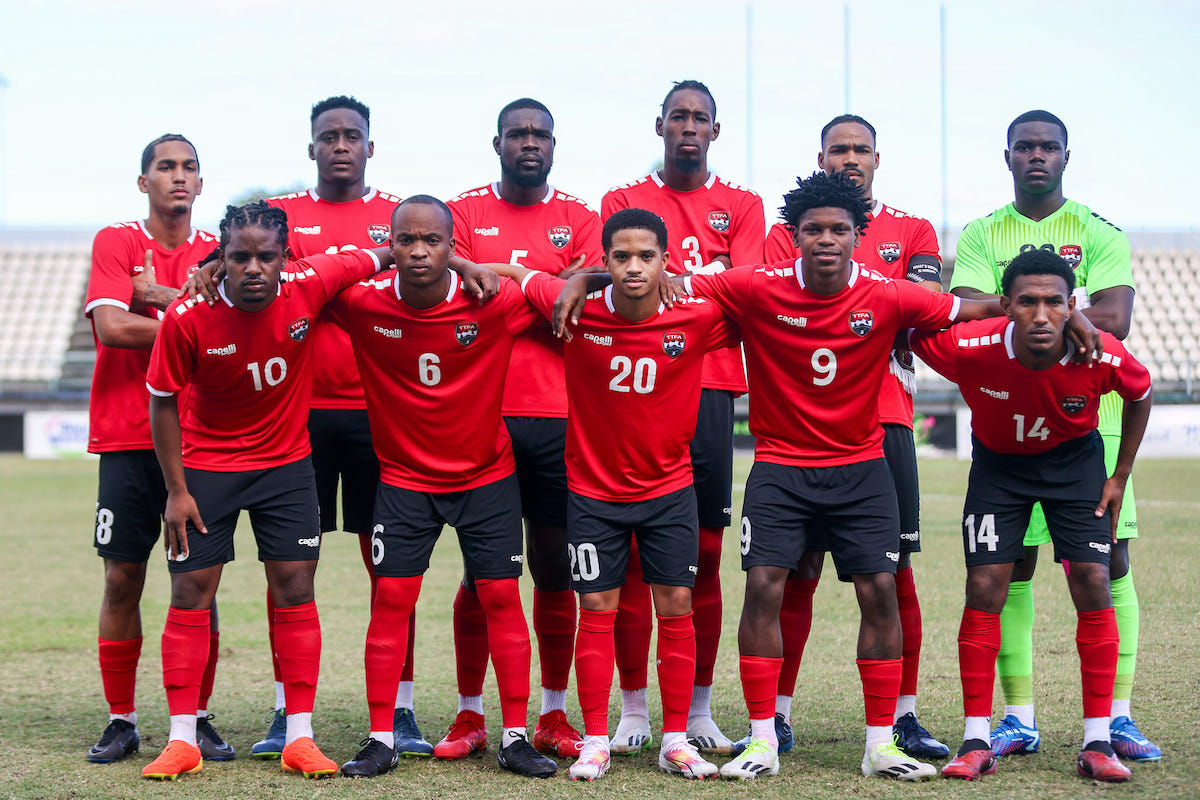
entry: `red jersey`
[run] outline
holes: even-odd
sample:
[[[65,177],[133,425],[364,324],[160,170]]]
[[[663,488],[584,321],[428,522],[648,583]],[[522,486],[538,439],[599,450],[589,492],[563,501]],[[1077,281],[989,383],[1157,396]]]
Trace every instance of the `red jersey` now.
[[[288,217],[289,233],[288,242],[293,259],[306,259],[317,254],[330,254],[345,250],[385,246],[389,240],[391,214],[401,198],[371,188],[361,199],[345,202],[328,202],[311,190],[266,199],[267,204],[284,210]],[[365,409],[362,386],[352,353],[348,335],[335,325],[318,325],[313,330],[313,408]]]
[[[940,258],[938,242],[933,226],[926,220],[881,204],[852,254],[856,262],[889,278],[910,280],[916,282],[927,280],[940,281]],[[893,356],[889,362],[893,377],[883,382],[879,399],[880,423],[898,423],[913,428],[913,398],[900,376],[905,373],[912,379],[912,364],[902,365]],[[779,222],[771,228],[767,236],[764,260],[768,263],[797,258],[801,255],[793,243],[792,229]],[[913,259],[918,256],[926,257],[914,264]],[[939,266],[934,268],[929,259],[936,261]]]
[[[664,219],[668,233],[669,269],[676,274],[693,271],[714,261],[718,255],[727,255],[734,266],[761,263],[765,232],[765,218],[761,198],[754,192],[721,180],[715,173],[710,173],[709,180],[699,189],[683,192],[667,187],[656,171],[637,181],[612,189],[603,198],[601,216],[604,221],[618,210],[634,207],[648,209]],[[705,362],[703,386],[742,393],[747,390],[740,348],[735,345],[715,352]]]
[[[615,312],[610,285],[597,297],[588,300],[572,340],[565,345],[567,393],[572,410],[567,425],[565,458],[569,489],[584,496],[608,502],[634,502],[663,496],[693,484],[689,444],[694,436],[700,396],[701,375],[706,351],[736,342],[736,333],[713,304],[693,297],[638,323],[626,319]],[[528,275],[521,288],[530,302],[549,319],[563,282],[546,275]]]
[[[977,440],[996,453],[1023,455],[1043,453],[1065,442],[1085,435],[1098,428],[1099,397],[1114,390],[1127,401],[1143,400],[1152,390],[1149,371],[1130,354],[1118,340],[1102,331],[1104,353],[1099,364],[1094,366],[1072,363],[1069,352],[1058,364],[1046,370],[1032,370],[1019,363],[1013,349],[1014,324],[1003,317],[958,324],[943,332],[914,332],[909,336],[913,351],[944,377],[959,384],[961,394],[972,411],[971,428]]]
[[[190,386],[186,405],[180,412],[183,464],[188,467],[220,472],[239,472],[269,468],[294,462],[310,454],[307,420],[311,400],[313,347],[311,333],[323,308],[339,290],[378,271],[378,262],[369,251],[330,256],[318,255],[293,265],[292,279],[280,284],[278,296],[266,308],[255,312],[240,311],[227,297],[224,280],[218,287],[221,300],[213,306],[179,299],[168,308],[154,348],[146,381],[150,391],[159,396],[172,396]]]
[[[146,250],[152,250],[156,283],[171,287],[181,287],[198,263],[218,245],[217,239],[211,234],[193,229],[186,242],[172,250],[166,249],[151,236],[140,221],[115,224],[98,232],[93,243],[91,268],[84,310],[89,319],[97,306],[110,305],[128,311],[132,296],[132,276],[142,273]],[[99,340],[93,323],[96,358],[89,404],[89,453],[153,449],[148,417],[149,397],[146,388],[146,376],[151,351],[103,346]],[[148,308],[141,312],[145,316],[158,319],[163,315],[157,309]]]
[[[509,435],[501,417],[503,387],[515,336],[539,319],[511,281],[502,281],[500,293],[482,306],[461,291],[459,278],[453,271],[445,300],[432,308],[418,310],[403,300],[394,270],[344,291],[330,306],[334,319],[349,333],[364,385],[374,447],[381,464],[381,480],[388,485],[419,492],[459,492],[491,483],[515,472]]]
[[[898,331],[913,327],[942,329],[955,320],[960,300],[953,295],[931,292],[906,281],[894,281],[852,263],[848,286],[833,295],[817,295],[805,287],[798,260],[770,265],[736,268],[719,274],[692,276],[687,281],[696,294],[710,298],[739,325],[747,356],[750,391],[750,431],[756,438],[755,460],[791,466],[837,466],[883,457],[883,432],[878,420],[878,394],[887,370],[887,357]]]
[[[500,197],[498,185],[494,183],[461,194],[447,203],[453,215],[457,255],[477,263],[509,263],[557,275],[579,256],[587,254],[587,266],[600,264],[602,252],[598,214],[581,200],[550,186],[543,201],[530,207],[508,203]],[[562,343],[548,328],[540,325],[530,328],[517,338],[513,348],[502,406],[504,416],[567,417],[567,405],[562,356]]]

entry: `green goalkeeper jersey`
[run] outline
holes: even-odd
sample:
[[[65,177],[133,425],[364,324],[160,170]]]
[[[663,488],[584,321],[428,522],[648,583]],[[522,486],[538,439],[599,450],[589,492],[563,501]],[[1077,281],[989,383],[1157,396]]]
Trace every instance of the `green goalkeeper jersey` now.
[[[1021,215],[1011,203],[987,216],[970,222],[959,237],[950,288],[969,287],[985,292],[999,294],[1002,274],[1011,260],[1024,251],[1038,248],[1052,251],[1063,257],[1074,270],[1076,278],[1076,308],[1089,307],[1091,294],[1116,286],[1134,287],[1128,238],[1121,230],[1083,205],[1068,199],[1056,212],[1038,222]],[[1117,395],[1109,393],[1101,401],[1099,430],[1102,435],[1120,435],[1122,403]]]

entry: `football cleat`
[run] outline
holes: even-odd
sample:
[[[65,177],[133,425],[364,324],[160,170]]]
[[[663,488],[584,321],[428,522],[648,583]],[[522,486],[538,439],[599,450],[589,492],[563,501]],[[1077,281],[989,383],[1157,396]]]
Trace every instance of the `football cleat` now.
[[[774,717],[775,730],[778,743],[777,754],[784,754],[790,752],[794,745],[794,735],[790,724],[781,713],[776,713]],[[741,755],[752,740],[751,734],[747,733],[744,738],[733,743],[733,747],[731,751],[732,756]]]
[[[984,775],[994,773],[996,768],[996,757],[987,743],[975,738],[969,742],[964,742],[964,748],[971,744],[971,749],[967,750],[960,749],[954,758],[942,768],[941,773],[944,778],[951,778],[967,780],[975,780]]]
[[[1149,762],[1161,760],[1163,754],[1161,749],[1146,738],[1132,719],[1126,715],[1111,719],[1110,728],[1111,746],[1118,756],[1137,762]]]
[[[556,710],[540,716],[532,741],[533,747],[546,755],[567,758],[579,756],[584,743],[578,731],[569,724],[564,711]]]
[[[90,748],[87,755],[87,760],[96,763],[109,763],[117,761],[138,751],[140,743],[140,737],[134,725],[122,719],[111,719],[106,727],[97,743]]]
[[[918,781],[936,777],[937,771],[933,766],[913,759],[905,754],[892,742],[888,742],[864,753],[861,769],[863,776],[893,778],[903,781]]]
[[[914,714],[910,712],[903,715],[893,724],[893,740],[898,748],[910,756],[916,758],[942,759],[950,755],[948,746],[937,740],[918,722]]]
[[[770,745],[765,739],[752,739],[740,755],[732,759],[720,768],[720,776],[731,779],[751,780],[763,776],[772,776],[777,775],[779,770],[777,750]]]
[[[627,755],[639,753],[651,747],[654,741],[649,724],[648,718],[637,716],[622,716],[615,733],[610,742],[610,750],[612,754]]]
[[[1121,763],[1107,743],[1093,742],[1087,745],[1084,750],[1080,751],[1077,758],[1077,772],[1079,776],[1105,782],[1126,782],[1131,780],[1132,774],[1128,767]]]
[[[734,743],[720,731],[711,716],[706,715],[702,716],[688,717],[686,738],[699,750],[706,753],[723,754],[728,754],[732,752]]]
[[[1014,754],[1032,754],[1038,751],[1040,739],[1040,733],[1035,726],[1024,726],[1015,715],[1006,715],[990,734],[990,741],[993,752],[998,757]]]
[[[197,717],[196,742],[201,752],[202,758],[206,760],[222,761],[233,760],[236,755],[235,749],[223,739],[211,724],[214,715],[209,714],[205,717]]]
[[[429,757],[433,751],[433,746],[425,740],[417,725],[413,711],[406,708],[397,708],[394,713],[393,728],[394,748],[398,756],[409,757]]]
[[[148,779],[167,780],[175,780],[183,774],[191,774],[201,771],[203,763],[200,751],[197,746],[181,740],[170,740],[159,756],[142,770],[143,777]]]
[[[516,736],[509,744],[500,748],[498,752],[498,763],[501,768],[524,777],[539,778],[548,778],[557,773],[557,764],[553,761],[540,753],[522,736]]]
[[[448,760],[463,758],[487,748],[487,734],[483,715],[469,710],[459,711],[447,734],[432,749],[432,756]]]
[[[322,753],[311,737],[302,737],[286,745],[280,755],[281,769],[285,772],[301,773],[305,778],[317,779],[334,775],[338,770],[338,765]]]
[[[605,775],[610,766],[610,750],[607,742],[595,741],[584,741],[577,760],[568,768],[568,775],[571,780],[580,780],[593,781]]]
[[[275,709],[268,716],[269,728],[264,738],[251,746],[251,756],[256,759],[267,760],[279,759],[286,742],[286,713],[284,709]]]
[[[718,766],[704,759],[699,753],[697,748],[687,740],[683,739],[669,746],[664,746],[660,751],[658,762],[661,771],[670,774],[678,774],[687,779],[702,779],[718,775]]]
[[[361,749],[352,759],[341,766],[342,775],[350,777],[374,777],[388,773],[398,765],[399,754],[397,750],[389,747],[376,739],[369,737],[360,742]]]

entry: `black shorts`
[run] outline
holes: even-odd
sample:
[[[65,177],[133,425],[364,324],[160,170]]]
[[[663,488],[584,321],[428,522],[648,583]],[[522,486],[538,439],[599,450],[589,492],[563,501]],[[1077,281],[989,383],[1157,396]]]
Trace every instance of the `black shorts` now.
[[[359,409],[311,409],[308,421],[308,427],[320,509],[320,532],[338,531],[337,512],[337,492],[341,481],[343,531],[365,535],[370,532],[373,518],[373,505],[380,472],[380,466],[372,444],[367,412]]]
[[[731,524],[732,504],[733,441],[734,393],[726,390],[702,389],[695,433],[689,447],[698,513],[698,524],[702,527],[726,527]]]
[[[159,539],[167,493],[162,472],[153,450],[133,450],[101,453],[100,458],[94,541],[98,556],[108,559],[126,562],[146,562]]]
[[[233,561],[235,557],[234,536],[240,511],[247,510],[256,542],[259,561],[314,561],[319,557],[321,535],[312,465],[309,457],[272,468],[240,472],[219,472],[185,468],[186,482],[209,533],[201,534],[188,524],[189,557],[183,561],[167,561],[171,572],[193,571]]]
[[[695,492],[691,486],[658,498],[632,502],[608,502],[585,497],[570,491],[568,505],[568,535],[571,565],[572,588],[581,593],[603,592],[624,585],[632,535],[636,537],[645,583],[693,587],[697,569],[699,534],[697,525]]]
[[[1025,535],[1034,502],[1041,502],[1057,560],[1109,563],[1111,544],[1111,518],[1108,512],[1098,519],[1094,514],[1106,477],[1103,443],[1098,433],[1092,433],[1064,443],[1045,453],[1034,455],[1012,455],[995,453],[973,438],[973,456],[962,520],[964,553],[967,566],[1021,561],[1023,557]]]
[[[532,417],[514,417],[504,417],[511,440],[520,492],[522,516],[532,521],[559,528],[567,525],[567,480],[564,456],[567,420],[558,418]]]
[[[815,526],[822,529],[840,579],[846,581],[857,574],[895,573],[899,555],[899,527],[895,491],[884,458],[854,464],[824,467],[795,467],[755,461],[747,482],[740,533],[743,571],[755,566],[773,566],[794,570],[804,550],[808,531]]]
[[[920,552],[920,496],[915,443],[912,429],[902,424],[892,423],[882,423],[884,433],[883,446],[886,461],[892,477],[897,498],[900,526],[900,552],[905,553]]]
[[[423,575],[428,568],[431,554],[445,524],[449,524],[456,529],[465,565],[474,579],[496,579],[520,577],[523,562],[521,521],[517,480],[515,474],[466,491],[439,493],[414,491],[380,483],[375,503],[376,513],[372,536],[372,556],[375,575],[381,577],[410,577]]]

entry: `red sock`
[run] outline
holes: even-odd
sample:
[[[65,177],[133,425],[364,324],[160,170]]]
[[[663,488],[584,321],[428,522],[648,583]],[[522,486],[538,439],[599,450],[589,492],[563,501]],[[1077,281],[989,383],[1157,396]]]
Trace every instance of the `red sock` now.
[[[1081,664],[1083,712],[1085,718],[1109,717],[1118,655],[1119,636],[1114,609],[1110,607],[1099,611],[1077,612],[1076,644]]]
[[[751,719],[769,719],[773,717],[775,709],[775,693],[779,680],[779,671],[782,664],[782,658],[773,658],[742,655],[739,659],[741,679],[746,705]]]
[[[686,731],[688,714],[692,695],[691,676],[696,674],[697,637],[693,621],[693,612],[683,616],[670,617],[658,616],[657,668],[663,712],[663,732]]]
[[[533,595],[533,626],[537,639],[541,676],[541,686],[547,689],[563,691],[567,689],[572,660],[576,623],[576,606],[575,593],[569,590],[557,591],[543,591],[535,589]]]
[[[268,632],[272,664],[274,677],[274,681],[278,683],[282,682],[282,675],[280,669],[276,647],[275,626],[275,606],[272,594],[268,588],[266,602],[266,611],[268,623]]]
[[[481,695],[486,674],[489,653],[487,617],[477,594],[460,584],[453,605],[453,633],[455,648],[458,694],[469,697]]]
[[[142,646],[143,637],[127,640],[109,640],[99,637],[98,642],[99,662],[105,698],[112,714],[132,714],[135,710],[136,671]]]
[[[197,710],[207,709],[209,700],[213,692],[216,668],[219,657],[219,648],[220,632],[213,629],[210,633],[208,657],[200,683]]]
[[[697,574],[693,591],[693,609],[696,650],[694,684],[702,686],[711,686],[722,629],[722,598],[720,576],[721,549],[724,527],[700,527],[699,532],[699,549]]]
[[[162,635],[162,662],[163,684],[166,693],[170,715],[194,715],[197,709],[200,683],[208,654],[210,635],[210,608],[192,610],[169,607],[165,626]]]
[[[378,579],[375,599],[367,632],[364,659],[366,682],[366,693],[370,717],[370,730],[391,730],[397,687],[403,668],[409,630],[406,620],[410,618],[421,589],[422,576],[409,577],[383,577]]]
[[[288,713],[312,713],[314,705],[321,651],[321,631],[318,611],[314,600],[303,604],[287,607],[277,607],[275,611],[276,632],[275,637],[284,687],[286,709]]]
[[[408,628],[407,647],[404,665],[400,677],[400,681],[413,682],[415,659],[415,646],[416,618],[415,607],[409,616],[408,623]]]
[[[618,611],[592,611],[581,608],[579,612],[578,632],[575,647],[575,664],[577,680],[577,690],[584,723],[585,735],[607,736],[607,718],[614,663],[614,625]]]
[[[521,603],[517,578],[501,579],[476,579],[476,590],[487,617],[488,641],[500,696],[503,727],[524,727],[527,723],[531,650],[528,627]]]
[[[631,540],[628,565],[624,584],[621,588],[618,611],[614,628],[615,654],[620,686],[624,690],[636,690],[648,688],[648,662],[653,619],[650,588],[643,580],[640,558],[636,545],[636,540]]]
[[[372,610],[377,594],[377,579],[374,572],[373,547],[372,536],[367,534],[359,534],[360,554],[365,567],[368,573],[370,582],[370,604],[368,608]]]
[[[999,613],[990,613],[969,608],[964,608],[958,635],[958,648],[963,698],[964,716],[991,717],[997,657],[1002,638],[1000,617]]]
[[[916,695],[920,660],[920,653],[923,635],[921,611],[917,595],[912,567],[896,571],[897,601],[903,639],[902,652],[902,671],[899,695]]]
[[[866,722],[867,726],[891,726],[893,722],[902,669],[900,657],[893,659],[856,659],[863,688]]]
[[[813,616],[813,598],[820,578],[804,579],[795,577],[786,580],[780,611],[780,622],[783,650],[783,659],[776,695],[794,696],[798,674],[807,640],[811,631]]]

